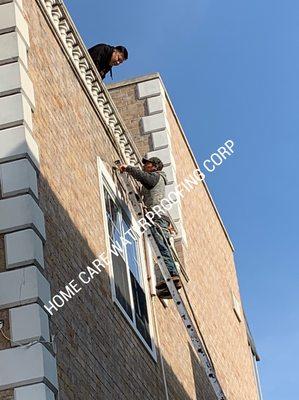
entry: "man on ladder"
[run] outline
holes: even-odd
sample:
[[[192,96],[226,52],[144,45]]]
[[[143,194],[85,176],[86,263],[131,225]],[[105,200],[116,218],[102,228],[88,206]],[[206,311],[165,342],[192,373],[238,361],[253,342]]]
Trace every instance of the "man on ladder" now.
[[[198,324],[186,291],[184,293],[192,313],[193,319],[185,305],[183,300],[178,291],[181,286],[181,284],[173,257],[167,239],[169,235],[170,220],[166,216],[160,217],[157,216],[154,226],[150,221],[151,232],[146,232],[157,259],[157,263],[165,280],[157,283],[157,295],[162,298],[172,298],[186,329],[192,344],[194,350],[198,357],[213,388],[217,400],[227,400],[219,382],[213,365],[207,350]],[[141,194],[148,211],[152,210],[152,214],[156,214],[154,207],[159,206],[161,201],[165,195],[166,175],[162,170],[163,164],[160,159],[156,157],[150,158],[142,158],[143,170],[135,167],[123,165],[117,162],[115,168],[118,168],[121,173],[126,172],[136,180],[142,184]],[[136,213],[141,214],[138,200],[134,189],[126,176],[124,180],[126,182],[128,196]],[[164,235],[168,231],[168,236]]]
[[[165,187],[167,183],[166,173],[162,171],[163,167],[162,161],[158,157],[144,158],[142,160],[143,166],[143,170],[133,166],[119,165],[118,167],[121,173],[126,172],[142,185],[141,193],[142,199],[146,208],[146,212],[151,210],[156,205],[160,205],[161,200],[165,197]],[[169,243],[171,221],[166,215],[160,216],[155,214],[154,221],[155,225],[151,225],[151,231],[173,281],[177,289],[181,289],[181,282],[179,276]],[[156,287],[158,296],[164,298],[171,298],[171,297],[164,279],[162,277],[157,283]]]

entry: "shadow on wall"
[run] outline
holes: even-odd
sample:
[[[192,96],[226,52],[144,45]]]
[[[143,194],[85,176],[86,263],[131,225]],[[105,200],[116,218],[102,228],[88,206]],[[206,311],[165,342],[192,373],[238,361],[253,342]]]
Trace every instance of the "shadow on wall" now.
[[[218,400],[210,384],[206,375],[203,366],[199,362],[198,358],[195,353],[190,343],[188,343],[189,350],[192,367],[193,376],[195,385],[196,397],[197,400]]]
[[[51,332],[56,335],[58,372],[60,400],[97,400],[101,399],[114,400],[162,400],[166,399],[160,360],[156,363],[147,351],[112,300],[109,276],[104,269],[92,282],[85,286],[78,294],[55,313],[51,319]],[[91,249],[87,240],[80,232],[66,209],[62,206],[46,180],[40,174],[39,179],[39,204],[44,213],[47,239],[44,249],[45,267],[44,273],[51,285],[51,295],[57,294],[68,283],[77,277],[79,272],[87,267],[98,256]],[[179,376],[175,375],[171,366],[164,360],[164,365],[169,393],[169,400],[215,400],[213,394],[208,393],[204,373],[189,344],[196,392],[196,398],[191,398],[184,388]],[[0,238],[0,271],[4,271],[3,234]],[[102,221],[85,221],[91,232],[96,224],[102,224]],[[8,342],[0,341],[1,348],[9,347]],[[70,205],[77,201],[71,198]],[[104,239],[101,248],[105,251]],[[99,199],[99,209],[101,212],[101,204]],[[8,312],[4,310],[1,315]]]

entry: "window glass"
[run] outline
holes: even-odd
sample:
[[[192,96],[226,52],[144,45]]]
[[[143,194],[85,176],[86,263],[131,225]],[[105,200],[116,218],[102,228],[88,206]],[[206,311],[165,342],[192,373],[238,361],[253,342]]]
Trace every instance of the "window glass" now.
[[[126,264],[124,260],[121,256],[116,256],[112,253],[112,258],[114,277],[115,292],[117,300],[118,300],[125,311],[132,321],[132,311],[130,299],[130,294],[128,282],[127,271]]]
[[[106,212],[109,219],[113,226],[120,231],[121,230],[120,213],[117,205],[110,194],[109,193],[106,188],[104,188],[105,200]]]
[[[126,249],[128,262],[130,271],[131,271],[139,283],[140,283],[141,279],[139,268],[140,262],[139,260],[138,245],[137,239],[132,231],[131,230],[129,235],[125,233],[128,232],[130,228],[130,224],[128,223],[127,219],[124,219],[123,222],[125,237],[126,241],[130,242],[126,244]]]
[[[133,274],[137,280],[139,282],[140,282],[139,265],[137,251],[137,244],[135,239],[130,238],[130,244],[127,244],[126,249],[127,247],[127,252],[128,262],[130,270]]]
[[[141,270],[139,243],[137,238],[131,230],[131,224],[127,215],[121,208],[119,203],[112,193],[107,184],[107,188],[104,186],[104,195],[110,242],[115,294],[116,298],[124,311],[150,348],[152,347],[149,325],[146,297],[143,286]],[[131,234],[126,234],[129,230]]]
[[[105,202],[105,206],[106,212],[109,216],[111,214],[110,205],[110,197],[106,188],[104,186],[104,192]]]
[[[137,281],[132,273],[130,273],[131,280],[132,284],[134,301],[135,311],[136,325],[138,330],[141,334],[149,346],[151,347],[151,340],[149,328],[149,322],[145,294],[143,290]]]

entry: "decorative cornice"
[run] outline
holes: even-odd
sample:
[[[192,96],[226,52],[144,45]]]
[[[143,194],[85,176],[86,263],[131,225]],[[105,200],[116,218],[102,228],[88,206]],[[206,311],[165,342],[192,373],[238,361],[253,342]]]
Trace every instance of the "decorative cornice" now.
[[[43,12],[48,22],[56,33],[62,46],[69,56],[68,59],[78,73],[77,75],[83,85],[86,89],[93,104],[101,116],[103,122],[119,148],[118,149],[123,157],[125,162],[131,165],[135,165],[140,163],[140,157],[137,149],[110,95],[99,74],[68,12],[64,4],[61,0],[36,0]]]

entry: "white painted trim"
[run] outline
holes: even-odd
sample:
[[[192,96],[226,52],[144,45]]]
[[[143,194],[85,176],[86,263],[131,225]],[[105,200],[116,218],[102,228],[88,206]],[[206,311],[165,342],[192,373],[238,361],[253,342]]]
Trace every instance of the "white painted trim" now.
[[[9,163],[0,164],[0,178],[2,197],[5,198],[17,195],[29,193],[37,200],[38,198],[38,193],[37,178],[36,171],[28,159],[24,158],[24,159],[8,162]]]
[[[32,127],[32,111],[35,107],[34,88],[28,74],[28,66],[29,32],[27,23],[22,13],[22,0],[0,0],[0,110],[0,178],[3,198],[0,202],[1,217],[0,228],[3,233],[14,232],[5,235],[5,252],[7,271],[0,273],[0,309],[9,309],[11,345],[27,344],[33,340],[50,342],[48,314],[39,306],[48,302],[51,296],[49,283],[37,267],[29,264],[34,262],[42,271],[44,265],[42,241],[45,237],[44,215],[38,205],[37,174],[39,167],[39,159],[38,146],[31,135]],[[41,382],[46,383],[56,394],[58,384],[55,358],[41,343],[29,346],[19,347],[0,351],[0,365],[5,365],[0,374],[0,390]],[[31,394],[36,392],[37,384],[32,392],[28,387],[14,390],[15,400],[32,400]],[[50,396],[47,389],[45,400],[53,400],[54,396]],[[23,228],[34,228],[39,236],[32,230]]]
[[[5,250],[6,268],[7,270],[11,270],[11,269],[29,265],[36,265],[40,270],[44,269],[43,243],[38,235],[31,229],[23,230],[4,235]]]
[[[243,320],[243,314],[241,306],[239,301],[235,295],[234,294],[232,290],[231,289],[231,293],[232,299],[233,309],[237,318],[239,322],[242,322]]]
[[[165,110],[164,96],[160,95],[153,97],[148,97],[146,100],[147,105],[148,115],[151,115],[162,112]]]
[[[41,383],[37,384],[21,387],[14,389],[14,400],[55,400],[55,395],[45,384]]]
[[[165,167],[165,171],[170,184],[177,185],[176,172],[176,168],[175,161],[172,154],[171,135],[171,131],[166,112],[166,95],[159,77],[156,77],[152,79],[137,83],[137,94],[140,99],[146,99],[147,103],[148,115],[141,118],[142,129],[145,135],[150,133],[153,145],[153,149],[147,153],[147,157],[158,156],[163,162]],[[177,231],[177,234],[175,240],[182,240],[184,246],[188,246],[187,237],[183,225],[182,214],[174,211],[169,213],[172,218]],[[178,201],[178,206],[182,205],[180,198]]]
[[[33,166],[34,166],[38,172],[40,167],[39,152],[38,147],[36,142],[33,138],[30,132],[25,125],[21,125],[13,128],[5,129],[0,131],[0,163],[4,163],[4,162],[27,158],[31,161]]]
[[[0,65],[0,96],[5,96],[18,93],[23,93],[29,103],[32,110],[36,109],[35,108],[35,102],[33,86],[32,82],[22,62],[19,61],[11,63],[5,64]]]
[[[6,4],[7,3],[11,3],[15,2],[17,4],[21,11],[23,10],[23,4],[22,0],[0,0],[0,5]]]
[[[28,26],[26,21],[18,4],[14,1],[0,5],[0,34],[9,32],[16,31],[21,35],[28,47],[30,46],[29,37]]]
[[[0,211],[1,215],[0,226],[0,233],[7,233],[19,230],[28,228],[32,228],[36,229],[36,231],[45,242],[46,238],[46,235],[44,217],[43,213],[39,206],[30,194],[26,194],[19,196],[0,200]]]
[[[0,97],[0,107],[1,111],[0,118],[0,130],[18,126],[23,124],[32,132],[33,128],[32,121],[32,112],[31,107],[26,97],[21,93],[10,95],[11,96]]]
[[[137,92],[139,99],[144,99],[146,98],[160,95],[162,91],[162,87],[160,82],[159,79],[154,79],[143,82],[137,84]]]
[[[0,309],[5,309],[33,303],[46,304],[51,300],[50,291],[50,287],[49,283],[46,279],[36,267],[37,266],[29,266],[27,267],[21,268],[11,271],[1,272],[0,277]]]
[[[13,62],[20,61],[22,62],[26,70],[28,70],[28,61],[27,52],[28,48],[24,40],[18,32],[11,32],[4,34],[0,35],[0,65]]]
[[[38,343],[29,347],[19,347],[3,350],[0,351],[0,365],[5,367],[1,367],[0,382],[0,390],[5,390],[20,386],[37,383],[46,382],[53,391],[57,392],[58,385],[56,371],[56,364],[55,359],[49,351],[41,344]]]
[[[44,310],[39,304],[34,303],[27,305],[13,308],[9,310],[10,334],[11,341],[13,346],[16,346],[20,344],[27,344],[34,341],[41,341],[50,342],[49,323],[48,314]]]

